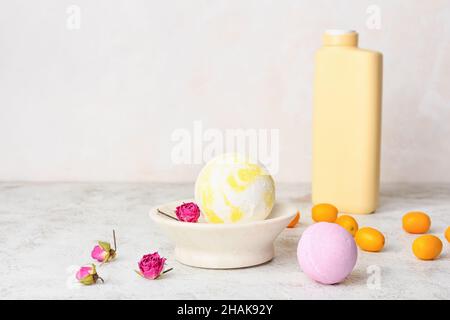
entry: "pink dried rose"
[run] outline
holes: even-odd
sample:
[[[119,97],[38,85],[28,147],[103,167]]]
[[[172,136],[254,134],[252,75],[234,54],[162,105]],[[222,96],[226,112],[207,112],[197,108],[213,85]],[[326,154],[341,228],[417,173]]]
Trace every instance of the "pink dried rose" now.
[[[162,274],[166,273],[172,270],[172,268],[164,271],[163,272],[166,259],[162,257],[156,251],[155,253],[149,254],[144,255],[138,264],[140,271],[135,271],[144,278],[153,280],[158,278]]]
[[[176,208],[176,214],[177,218],[181,221],[188,222],[197,222],[200,216],[200,210],[198,206],[194,203],[192,202],[188,202],[190,203],[184,203]]]
[[[114,249],[112,249],[110,243],[102,241],[98,241],[98,245],[94,246],[94,247],[91,253],[91,257],[99,262],[106,263],[110,261],[116,257],[116,249],[117,251],[116,242],[115,231],[113,230]]]
[[[96,283],[99,278],[102,282],[104,282],[102,278],[97,274],[95,265],[91,263],[91,265],[82,266],[78,271],[76,274],[76,279],[81,283],[85,285],[91,285]]]

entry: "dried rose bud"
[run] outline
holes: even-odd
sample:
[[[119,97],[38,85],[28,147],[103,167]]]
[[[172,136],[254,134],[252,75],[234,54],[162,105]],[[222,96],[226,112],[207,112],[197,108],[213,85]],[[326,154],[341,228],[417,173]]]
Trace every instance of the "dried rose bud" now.
[[[192,202],[188,202],[190,203],[184,203],[176,208],[176,214],[177,218],[181,221],[188,222],[197,222],[200,216],[200,210],[198,206],[194,203]]]
[[[82,266],[78,271],[76,274],[76,279],[81,283],[85,285],[91,285],[96,283],[99,278],[102,282],[104,282],[102,278],[98,276],[95,265],[91,263],[91,265]]]
[[[116,257],[116,241],[115,232],[113,229],[114,249],[112,249],[110,243],[101,241],[98,241],[98,245],[94,246],[94,247],[91,253],[91,257],[99,262],[106,263],[110,261]]]
[[[140,271],[135,271],[139,274],[144,278],[153,280],[158,278],[162,274],[163,274],[172,270],[172,268],[164,271],[163,272],[166,259],[162,257],[156,251],[155,253],[144,255],[138,264]]]

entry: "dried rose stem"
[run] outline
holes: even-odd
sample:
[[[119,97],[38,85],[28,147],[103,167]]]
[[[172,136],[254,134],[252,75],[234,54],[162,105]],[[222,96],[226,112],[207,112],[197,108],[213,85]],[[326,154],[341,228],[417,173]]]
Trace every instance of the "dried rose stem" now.
[[[98,277],[98,274],[94,274],[93,278],[94,276],[94,284],[97,280],[101,280],[102,282],[103,284],[104,282],[103,277],[102,279],[99,275]]]
[[[162,211],[158,208],[157,210],[158,212],[159,213],[164,215],[175,220],[179,221],[178,219]]]
[[[170,268],[162,272],[164,274],[174,269],[172,268]]]
[[[114,247],[114,251],[117,251],[116,238],[115,234],[115,230],[113,228],[113,235]]]

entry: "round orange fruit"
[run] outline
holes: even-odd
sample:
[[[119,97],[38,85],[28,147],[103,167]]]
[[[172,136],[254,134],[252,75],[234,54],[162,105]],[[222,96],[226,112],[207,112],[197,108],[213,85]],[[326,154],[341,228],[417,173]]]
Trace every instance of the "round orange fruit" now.
[[[352,217],[348,215],[341,215],[336,219],[336,223],[338,224],[345,229],[353,236],[355,236],[355,235],[358,230],[358,224],[356,220]]]
[[[412,246],[412,251],[416,257],[422,260],[432,260],[438,257],[442,250],[443,245],[441,240],[437,237],[433,235],[423,235],[415,239]]]
[[[409,212],[403,216],[402,221],[403,229],[409,233],[418,234],[427,233],[430,228],[431,224],[431,220],[430,218],[426,213],[418,211],[411,211],[413,212]]]
[[[449,243],[450,241],[450,226],[448,227],[447,228],[445,232],[445,237]]]
[[[365,227],[360,229],[356,232],[355,239],[357,244],[362,250],[372,252],[378,252],[382,250],[385,244],[385,238],[383,234],[379,231],[373,228],[369,227]]]
[[[312,207],[312,219],[316,222],[335,222],[337,218],[338,210],[334,205],[325,203],[321,203],[323,204],[318,204]]]
[[[300,213],[298,210],[295,216],[288,225],[287,228],[293,228],[298,224],[300,217]]]

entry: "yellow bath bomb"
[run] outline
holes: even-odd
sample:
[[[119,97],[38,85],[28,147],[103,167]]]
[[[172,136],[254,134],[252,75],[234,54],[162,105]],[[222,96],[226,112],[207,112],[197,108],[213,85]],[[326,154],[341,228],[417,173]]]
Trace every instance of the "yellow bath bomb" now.
[[[249,160],[247,157],[237,154],[223,154],[209,161],[201,171],[198,176],[195,186],[195,199],[201,210],[206,220],[211,223],[238,223],[251,221],[264,220],[270,213],[273,207],[275,199],[275,188],[273,179],[265,167],[257,162]]]

